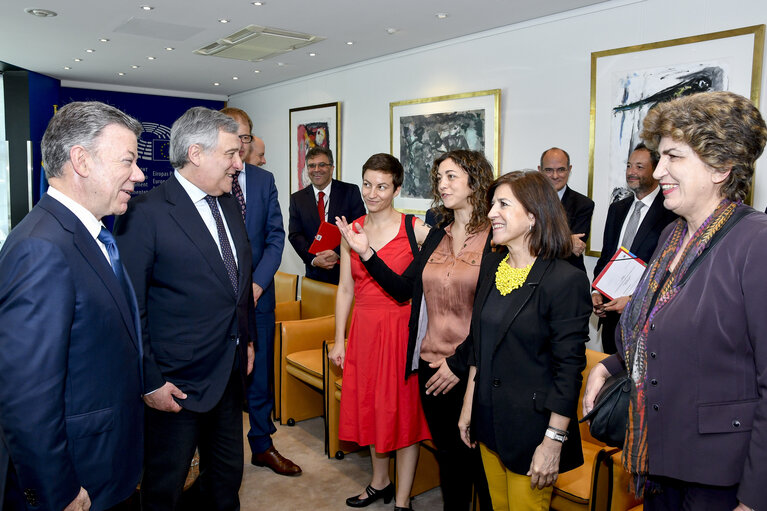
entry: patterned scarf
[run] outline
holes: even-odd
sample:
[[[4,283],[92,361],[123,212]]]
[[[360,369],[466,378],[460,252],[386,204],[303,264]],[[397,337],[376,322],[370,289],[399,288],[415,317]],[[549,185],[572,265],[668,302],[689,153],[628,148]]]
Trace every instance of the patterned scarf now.
[[[725,198],[698,229],[684,248],[677,265],[667,278],[665,277],[670,266],[680,249],[687,231],[687,223],[681,218],[676,221],[658,256],[652,261],[644,273],[624,312],[621,316],[620,325],[627,370],[634,384],[631,395],[627,428],[622,457],[625,468],[635,476],[635,490],[638,496],[642,496],[649,467],[647,447],[646,401],[645,397],[647,357],[646,344],[649,327],[657,313],[669,303],[681,289],[680,284],[689,268],[709,243],[714,235],[730,218],[738,204]]]

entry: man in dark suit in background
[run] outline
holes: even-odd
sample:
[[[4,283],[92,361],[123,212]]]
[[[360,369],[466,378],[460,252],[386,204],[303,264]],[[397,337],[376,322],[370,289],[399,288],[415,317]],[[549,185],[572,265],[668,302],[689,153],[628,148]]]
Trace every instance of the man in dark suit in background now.
[[[145,440],[145,469],[141,485],[142,510],[174,510],[177,504],[196,447],[200,453],[200,503],[201,509],[227,511],[239,510],[238,492],[243,472],[242,415],[245,377],[252,367],[255,324],[251,282],[251,252],[238,203],[231,193],[233,175],[242,168],[237,123],[222,113],[196,106],[185,113],[171,126],[170,161],[176,171],[165,183],[131,201],[126,214],[117,223],[115,232],[135,288],[143,326],[146,417]]]
[[[339,257],[338,249],[322,251],[315,255],[308,252],[322,220],[335,224],[335,217],[345,216],[349,223],[366,213],[359,189],[356,185],[332,179],[334,169],[332,151],[322,147],[314,147],[307,152],[306,159],[308,171],[312,185],[292,194],[290,198],[289,215],[289,241],[306,265],[306,277],[338,285],[339,277],[338,261]],[[321,216],[319,210],[324,210]]]
[[[662,231],[677,215],[663,207],[663,197],[657,182],[652,175],[659,160],[657,153],[651,151],[640,143],[630,155],[626,168],[626,179],[627,185],[634,195],[613,203],[609,206],[604,232],[602,250],[594,270],[594,279],[600,274],[612,258],[620,246],[624,246],[633,254],[646,263],[650,260]],[[595,289],[592,293],[593,312],[600,318],[599,323],[602,329],[601,335],[604,352],[609,354],[616,353],[615,330],[629,297],[618,297],[610,301]]]
[[[145,180],[137,164],[137,136],[142,132],[139,122],[103,102],[73,102],[61,108],[48,125],[42,141],[44,167],[50,187],[41,200],[8,236],[0,255],[0,509],[102,510],[115,506],[133,494],[141,472],[143,420],[139,318],[135,298],[112,237],[100,221],[105,216],[124,213],[135,183]]]
[[[274,405],[273,386],[275,307],[275,293],[273,278],[281,262],[285,236],[277,191],[273,175],[259,166],[266,163],[264,142],[252,134],[252,121],[246,112],[237,108],[228,107],[220,110],[238,123],[238,135],[241,141],[240,156],[245,165],[244,170],[236,174],[232,192],[240,205],[251,247],[252,261],[252,284],[256,318],[256,329],[254,370],[247,389],[247,397],[250,426],[248,437],[252,455],[251,463],[258,466],[265,466],[282,475],[297,475],[301,473],[300,467],[280,454],[274,447],[271,436],[276,430],[271,418]]]
[[[572,234],[573,248],[572,253],[566,260],[578,268],[585,272],[583,255],[590,232],[591,221],[595,203],[587,197],[573,190],[567,186],[572,167],[568,153],[560,148],[552,147],[542,153],[538,170],[542,172],[548,177],[558,194],[566,213],[569,226]]]

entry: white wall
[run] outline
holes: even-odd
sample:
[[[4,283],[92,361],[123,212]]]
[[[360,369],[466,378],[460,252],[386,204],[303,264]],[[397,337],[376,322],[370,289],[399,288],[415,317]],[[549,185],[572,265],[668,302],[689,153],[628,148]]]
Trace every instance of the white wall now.
[[[496,88],[501,88],[501,172],[536,166],[542,150],[553,145],[565,148],[570,153],[573,166],[570,185],[585,195],[588,183],[590,60],[591,52],[742,27],[767,22],[767,3],[763,0],[648,0],[642,1],[620,0],[487,32],[239,94],[230,98],[229,104],[247,110],[254,122],[254,132],[266,140],[268,168],[275,173],[287,231],[289,143],[288,109],[340,100],[342,104],[341,174],[342,180],[361,184],[360,166],[372,153],[389,151],[389,102]],[[757,172],[754,206],[763,210],[767,203],[767,157],[762,157]],[[303,265],[287,242],[281,270],[303,275]],[[767,94],[767,72],[763,76],[762,95]],[[595,262],[595,258],[587,258],[590,272]]]

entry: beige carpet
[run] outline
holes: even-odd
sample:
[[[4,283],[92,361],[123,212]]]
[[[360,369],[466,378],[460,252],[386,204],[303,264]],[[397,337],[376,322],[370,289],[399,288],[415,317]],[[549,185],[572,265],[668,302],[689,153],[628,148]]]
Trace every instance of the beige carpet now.
[[[345,504],[345,499],[364,490],[370,479],[372,470],[367,449],[346,455],[343,460],[329,459],[324,452],[324,425],[321,417],[297,423],[294,427],[277,425],[277,432],[273,437],[275,446],[282,454],[301,466],[303,473],[296,477],[279,476],[266,468],[250,465],[250,449],[245,438],[245,462],[244,475],[240,493],[242,511],[272,510],[283,511],[301,510],[314,511],[337,510],[351,510]],[[437,511],[442,509],[441,491],[437,488],[413,498],[412,508],[417,511]],[[369,510],[393,509],[393,502],[387,505],[379,501],[365,508]],[[245,435],[249,427],[246,414],[243,419]]]

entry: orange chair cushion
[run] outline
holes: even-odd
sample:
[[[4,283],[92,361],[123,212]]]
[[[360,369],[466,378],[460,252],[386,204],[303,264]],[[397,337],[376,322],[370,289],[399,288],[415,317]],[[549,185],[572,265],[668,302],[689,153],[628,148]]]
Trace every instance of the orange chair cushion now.
[[[292,353],[286,356],[286,360],[289,364],[293,365],[318,378],[323,378],[323,358],[322,349],[312,349],[310,350],[300,351]]]
[[[602,449],[602,446],[586,442],[582,442],[584,464],[577,468],[559,475],[555,487],[555,492],[564,498],[576,503],[585,505],[589,503],[592,481],[593,464],[599,451]]]

